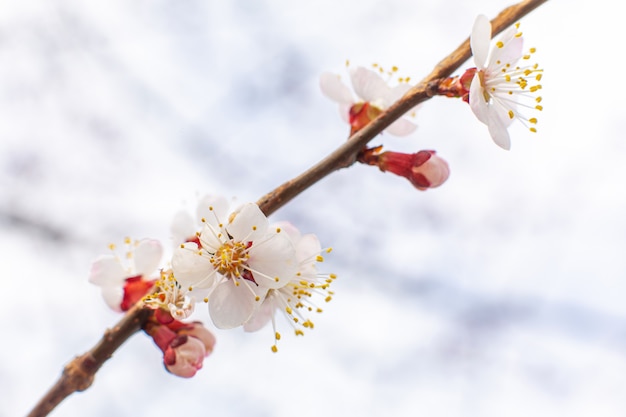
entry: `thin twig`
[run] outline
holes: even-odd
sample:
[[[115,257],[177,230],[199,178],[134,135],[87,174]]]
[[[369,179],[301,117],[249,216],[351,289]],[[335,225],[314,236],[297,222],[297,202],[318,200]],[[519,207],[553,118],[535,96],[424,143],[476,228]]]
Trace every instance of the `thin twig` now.
[[[332,172],[353,164],[357,153],[370,141],[392,123],[418,104],[432,97],[432,84],[435,80],[449,76],[465,62],[471,55],[468,38],[453,52],[436,65],[432,72],[413,88],[402,98],[391,106],[363,129],[354,134],[351,138],[323,160],[299,176],[283,184],[259,199],[257,203],[263,212],[269,216],[299,194]],[[127,312],[114,328],[107,330],[101,339],[92,349],[68,363],[59,379],[28,415],[28,417],[44,417],[72,393],[85,390],[91,385],[98,370],[128,338],[138,331],[149,315],[149,311],[138,305]],[[494,36],[548,0],[525,0],[504,10],[491,22]]]
[[[413,88],[403,97],[383,112],[374,120],[349,138],[350,139],[324,159],[299,176],[284,183],[258,200],[257,203],[263,212],[268,216],[273,213],[299,194],[326,176],[335,171],[353,164],[357,154],[364,146],[391,124],[414,107],[432,97],[432,83],[439,79],[448,77],[471,57],[470,42],[469,37],[453,52],[437,64],[431,73]],[[492,35],[499,33],[548,0],[526,0],[505,9],[496,17],[492,21]]]

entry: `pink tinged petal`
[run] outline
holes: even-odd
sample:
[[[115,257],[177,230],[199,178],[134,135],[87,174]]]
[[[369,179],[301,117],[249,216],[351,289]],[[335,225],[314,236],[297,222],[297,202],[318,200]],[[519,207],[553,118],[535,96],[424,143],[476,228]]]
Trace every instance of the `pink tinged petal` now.
[[[472,111],[475,115],[482,123],[487,124],[489,119],[488,115],[491,110],[488,102],[484,99],[483,88],[480,81],[479,73],[477,72],[474,77],[471,84],[470,88],[469,99],[469,104]]]
[[[470,38],[470,43],[475,65],[480,69],[485,68],[488,56],[491,37],[491,24],[488,18],[483,15],[479,15],[475,20]]]
[[[223,221],[224,225],[228,220],[228,216],[229,202],[223,196],[217,196],[205,195],[199,202],[196,211],[197,219],[199,223],[204,219],[206,223],[212,225],[217,228],[219,228],[219,223]]]
[[[126,277],[127,273],[123,268],[117,258],[112,255],[102,255],[93,262],[89,277],[89,282],[99,286],[106,286],[117,285],[122,286]]]
[[[118,312],[122,312],[121,306],[123,299],[124,295],[124,291],[122,287],[118,286],[105,286],[101,288],[101,293],[106,304],[113,310]]]
[[[290,280],[294,278],[298,268],[298,264],[295,247],[287,236],[280,234],[276,234],[260,245],[252,245],[248,252],[250,256],[248,264],[254,276],[256,282],[259,286],[267,288],[279,288],[287,284]]]
[[[151,239],[146,239],[139,242],[138,246],[134,250],[134,255],[135,271],[137,275],[142,275],[147,276],[158,269],[163,253],[163,249],[159,241]]]
[[[237,212],[232,222],[228,224],[226,228],[228,232],[232,237],[234,241],[244,242],[253,241],[253,242],[263,237],[267,232],[269,225],[268,219],[256,204],[252,203],[247,203]]]
[[[387,84],[376,72],[362,67],[358,67],[350,71],[351,80],[354,90],[358,97],[367,102],[375,102],[384,101],[389,94],[390,87]]]
[[[183,335],[176,338],[164,353],[164,364],[169,372],[180,377],[189,378],[194,376],[198,370],[202,368],[203,363],[206,353],[203,342],[193,337]]]
[[[417,129],[417,125],[408,120],[404,118],[400,118],[393,123],[385,129],[385,133],[386,132],[395,136],[406,136],[412,133]]]
[[[325,72],[320,75],[320,89],[325,96],[334,101],[341,104],[350,104],[354,103],[354,99],[352,93],[348,87],[341,81],[339,75]]]
[[[186,243],[184,248],[179,247],[174,252],[172,259],[172,268],[175,277],[181,286],[185,288],[191,286],[201,288],[206,288],[212,286],[215,280],[216,272],[207,256],[199,255],[199,249],[195,243]]]
[[[217,286],[209,296],[209,313],[215,326],[222,329],[228,329],[240,326],[249,320],[256,309],[259,308],[264,298],[266,290],[260,288],[250,281],[228,279]],[[259,296],[259,301],[255,300],[257,295]],[[236,281],[240,285],[235,285]]]
[[[254,332],[259,330],[265,326],[269,322],[270,322],[277,308],[275,296],[268,294],[268,295],[263,302],[260,307],[256,310],[251,318],[243,325],[244,331],[249,332]]]
[[[170,227],[170,231],[173,240],[175,244],[179,244],[184,242],[188,239],[194,236],[196,232],[199,228],[196,224],[193,219],[188,213],[184,211],[180,211],[175,215]]]
[[[296,248],[297,258],[299,262],[302,262],[309,259],[315,259],[320,254],[321,250],[321,246],[319,240],[316,235],[312,234],[308,234],[301,237],[296,243]]]
[[[295,244],[301,239],[301,234],[299,230],[291,223],[287,221],[281,221],[271,225],[271,230],[275,230],[280,227],[281,232],[288,236],[291,241]]]
[[[340,104],[339,107],[339,112],[340,116],[344,122],[349,123],[350,123],[350,115],[349,117],[351,106],[352,108],[353,103],[348,103],[350,104]]]

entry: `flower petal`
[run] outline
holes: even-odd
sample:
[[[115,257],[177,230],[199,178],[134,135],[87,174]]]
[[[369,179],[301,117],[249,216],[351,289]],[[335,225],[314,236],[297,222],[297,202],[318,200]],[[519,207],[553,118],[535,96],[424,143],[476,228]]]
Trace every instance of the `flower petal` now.
[[[120,312],[122,311],[121,304],[123,300],[124,295],[124,291],[122,287],[118,286],[105,286],[101,288],[101,293],[105,302],[109,307],[115,311]]]
[[[295,248],[289,238],[285,235],[279,234],[275,234],[266,241],[258,245],[253,244],[249,250],[250,257],[248,263],[258,285],[267,288],[279,288],[287,284],[296,274],[298,267]]]
[[[483,88],[480,79],[478,71],[472,80],[470,87],[469,100],[469,104],[472,111],[475,115],[482,123],[487,124],[489,119],[488,114],[490,112],[490,108],[489,103],[486,102],[483,93]]]
[[[175,215],[170,227],[170,231],[173,240],[175,244],[179,244],[184,242],[188,239],[194,236],[198,228],[195,223],[193,219],[187,212],[183,211],[179,211]]]
[[[341,104],[351,104],[355,102],[351,91],[340,79],[339,75],[327,72],[323,72],[320,77],[320,89],[325,96],[334,101]]]
[[[358,67],[350,71],[351,80],[354,90],[358,97],[367,102],[378,102],[382,101],[384,103],[385,99],[389,94],[390,89],[386,82],[380,77],[378,73],[363,67]]]
[[[507,128],[500,120],[495,113],[491,112],[489,116],[488,126],[489,132],[493,140],[497,145],[506,150],[510,150],[511,143],[510,142],[510,137]]]
[[[523,37],[513,37],[505,43],[502,47],[495,46],[492,50],[492,53],[489,59],[488,69],[494,76],[498,74],[501,68],[509,63],[512,68],[522,56],[523,48]],[[515,33],[516,33],[515,28],[513,28]]]
[[[391,134],[395,136],[406,136],[412,133],[417,129],[417,125],[413,123],[405,118],[400,118],[393,123],[385,129],[386,132]]]
[[[200,255],[198,247],[195,243],[186,243],[184,247],[180,247],[175,250],[172,259],[172,269],[174,273],[175,279],[179,282],[182,287],[191,287],[205,288],[210,287],[215,282],[216,272],[208,257]]]
[[[222,329],[228,329],[240,326],[249,320],[256,309],[260,306],[263,299],[265,290],[261,289],[263,293],[259,295],[259,301],[255,301],[255,294],[260,289],[253,283],[247,283],[249,281],[228,279],[217,286],[209,296],[209,313],[215,326]],[[234,283],[239,281],[239,286]],[[251,293],[250,289],[254,290]]]
[[[196,212],[198,222],[202,222],[203,218],[205,223],[218,227],[220,222],[226,223],[228,219],[228,215],[229,203],[226,198],[219,196],[206,195],[199,201]]]
[[[254,241],[263,237],[266,233],[269,226],[269,223],[267,218],[255,203],[247,203],[234,213],[235,215],[234,219],[226,227],[227,231],[232,237],[234,241],[245,242]]]
[[[125,279],[127,274],[116,257],[112,255],[102,255],[93,262],[89,277],[89,282],[98,286],[123,285]]]
[[[491,24],[488,18],[484,15],[478,15],[475,20],[470,38],[470,43],[475,65],[480,69],[484,69],[487,62],[491,37]]]
[[[159,241],[152,239],[145,239],[140,242],[134,250],[135,271],[137,275],[142,275],[146,276],[156,271],[160,264],[163,252],[163,249]]]
[[[244,331],[249,332],[254,332],[259,330],[265,326],[272,318],[277,307],[275,303],[275,299],[274,290],[270,290],[267,296],[261,305],[254,313],[250,319],[243,325]]]

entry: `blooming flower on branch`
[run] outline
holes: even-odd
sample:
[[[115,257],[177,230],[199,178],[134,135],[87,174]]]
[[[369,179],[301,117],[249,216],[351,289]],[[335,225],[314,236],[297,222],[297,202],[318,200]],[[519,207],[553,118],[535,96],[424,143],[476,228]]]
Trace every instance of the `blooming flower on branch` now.
[[[196,301],[194,297],[190,295],[188,289],[182,287],[175,278],[171,270],[161,271],[161,277],[154,284],[156,291],[145,296],[143,300],[146,306],[155,309],[162,309],[167,311],[174,319],[181,320],[187,318],[193,313]]]
[[[469,96],[469,104],[476,117],[483,123],[487,125],[492,138],[497,145],[505,149],[510,149],[510,138],[507,129],[516,118],[531,131],[536,133],[537,118],[525,116],[519,109],[542,110],[541,99],[537,92],[542,88],[540,82],[543,71],[537,64],[517,66],[519,60],[528,60],[535,51],[532,47],[527,55],[522,53],[523,43],[522,33],[518,31],[519,24],[506,29],[490,50],[491,36],[491,23],[485,15],[479,15],[475,21],[471,36],[471,47],[476,68],[468,71],[475,71],[470,87]]]
[[[281,338],[281,334],[277,331],[275,319],[276,311],[281,312],[287,317],[288,321],[293,327],[296,335],[304,335],[305,330],[314,328],[314,322],[306,315],[312,312],[321,313],[322,309],[313,302],[313,297],[317,296],[326,302],[332,300],[333,292],[329,290],[329,285],[337,277],[333,274],[326,275],[317,273],[316,264],[323,261],[321,246],[316,236],[312,234],[302,235],[294,226],[287,222],[281,222],[275,226],[288,236],[295,246],[298,263],[298,270],[292,280],[283,287],[270,289],[261,306],[244,326],[244,330],[250,332],[259,330],[271,321],[276,339],[272,349],[275,353],[277,349],[276,342]],[[331,251],[327,248],[326,253]]]
[[[150,239],[136,241],[126,238],[125,243],[127,248],[122,256],[115,253],[101,256],[92,264],[89,281],[100,287],[106,303],[113,309],[117,311],[126,311],[144,296],[153,287],[155,280],[150,276],[156,272],[162,257],[162,247],[158,241]],[[111,244],[109,248],[115,252],[115,245]]]
[[[321,73],[320,82],[320,87],[323,94],[333,101],[338,103],[341,117],[351,125],[351,135],[364,127],[376,118],[379,114],[404,95],[412,87],[408,82],[409,78],[400,78],[398,84],[392,88],[381,76],[379,72],[374,71],[361,67],[348,70],[356,99],[348,86],[343,83],[338,75],[328,72]],[[408,117],[414,117],[414,109],[406,116],[399,119],[389,126],[385,131],[396,136],[406,136],[415,130],[416,126]],[[390,75],[396,72],[397,68],[393,67]]]
[[[203,219],[204,226],[198,238],[198,243],[192,242],[185,243],[175,250],[172,260],[172,267],[175,279],[193,295],[202,295],[208,303],[211,319],[218,328],[233,328],[241,325],[247,321],[261,304],[270,289],[277,289],[287,284],[297,272],[298,264],[295,248],[287,236],[276,229],[270,228],[267,219],[255,203],[247,203],[228,217],[225,207],[209,206],[209,216]]]

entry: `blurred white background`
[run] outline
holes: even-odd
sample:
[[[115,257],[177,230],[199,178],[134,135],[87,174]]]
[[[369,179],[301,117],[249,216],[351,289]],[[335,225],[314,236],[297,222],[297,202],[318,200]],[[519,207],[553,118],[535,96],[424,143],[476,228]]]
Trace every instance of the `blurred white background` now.
[[[626,274],[626,142],[621,127],[626,109],[622,95],[621,14],[588,1],[548,2],[521,21],[527,47],[537,46],[535,58],[544,68],[544,109],[535,135],[518,125],[511,129],[512,151],[499,149],[463,101],[435,97],[419,110],[417,132],[408,138],[379,137],[373,142],[401,152],[434,149],[450,163],[452,175],[443,187],[419,193],[404,179],[357,165],[326,178],[274,215],[273,220],[290,220],[304,232],[315,232],[333,251],[322,266],[339,275],[334,298],[304,338],[289,336],[285,322],[278,355],[271,352],[272,332],[215,331],[219,342],[200,373],[190,381],[176,378],[162,369],[160,352],[148,337],[138,333],[99,371],[93,387],[64,401],[51,416],[215,415],[220,416],[482,416],[623,416],[626,408]],[[4,273],[0,311],[4,319],[0,357],[1,417],[25,415],[74,356],[88,350],[119,317],[105,306],[97,288],[86,282],[91,261],[125,236],[159,238],[169,247],[169,223],[176,210],[194,207],[197,197],[209,192],[251,202],[318,161],[346,139],[348,128],[338,117],[336,106],[319,93],[318,78],[321,71],[342,71],[346,58],[356,65],[400,66],[400,73],[418,80],[468,36],[477,13],[493,17],[510,2],[498,0],[432,2],[403,0],[233,1],[116,0],[98,3],[68,0],[0,0],[0,239]],[[194,317],[211,323],[202,305]]]

